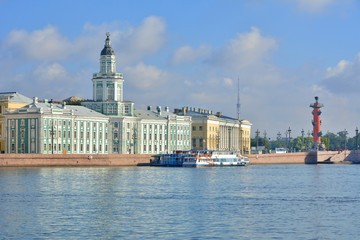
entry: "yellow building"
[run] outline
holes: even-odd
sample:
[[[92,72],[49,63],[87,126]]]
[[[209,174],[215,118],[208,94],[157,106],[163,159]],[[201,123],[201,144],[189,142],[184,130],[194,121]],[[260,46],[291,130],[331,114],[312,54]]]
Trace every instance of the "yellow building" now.
[[[0,92],[0,153],[5,153],[5,147],[6,137],[5,126],[4,115],[8,108],[9,109],[15,109],[20,108],[27,105],[33,101],[29,98],[16,92]]]
[[[192,116],[192,131],[191,135],[192,141],[192,149],[197,150],[208,150],[231,151],[237,151],[246,154],[250,153],[250,147],[251,139],[250,141],[251,123],[246,120],[240,120],[222,115],[221,111],[215,114],[213,111],[203,109],[184,107],[181,109],[176,109],[174,113],[181,115]]]

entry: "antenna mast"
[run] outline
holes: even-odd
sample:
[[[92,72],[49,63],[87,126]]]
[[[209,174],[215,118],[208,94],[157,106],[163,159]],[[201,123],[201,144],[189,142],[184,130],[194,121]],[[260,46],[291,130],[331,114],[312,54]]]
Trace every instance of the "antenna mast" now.
[[[237,115],[239,121],[240,119],[240,95],[239,80],[239,76],[238,79],[238,89],[237,104]]]

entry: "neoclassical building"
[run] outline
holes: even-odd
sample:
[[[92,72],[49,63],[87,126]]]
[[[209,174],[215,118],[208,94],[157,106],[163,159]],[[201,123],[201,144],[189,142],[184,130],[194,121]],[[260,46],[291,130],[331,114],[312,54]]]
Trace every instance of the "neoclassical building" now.
[[[238,151],[245,154],[250,154],[251,137],[250,136],[252,124],[247,120],[241,120],[223,115],[221,112],[214,113],[213,111],[204,109],[188,107],[184,107],[181,109],[176,109],[175,111],[177,115],[184,116],[188,116],[192,118],[192,149],[199,150],[209,150],[232,151]]]
[[[8,111],[5,115],[7,137],[6,144],[6,153],[30,153],[53,154],[76,153],[81,154],[100,153],[105,154],[110,152],[109,145],[109,120],[107,116],[82,106],[68,106],[64,103],[60,104],[55,104],[46,100],[40,103],[37,98],[34,98],[32,103],[24,107]]]
[[[110,140],[112,153],[131,154],[167,153],[176,150],[188,150],[192,147],[190,138],[191,134],[191,117],[178,116],[170,112],[168,107],[162,112],[160,105],[153,110],[150,106],[145,110],[139,110],[134,108],[134,102],[130,101],[124,101],[123,98],[124,81],[123,74],[116,72],[116,60],[115,53],[111,45],[110,34],[107,32],[104,47],[100,54],[100,72],[93,74],[92,82],[93,84],[93,101],[83,102],[82,105],[93,110],[108,116],[110,121],[111,135]]]

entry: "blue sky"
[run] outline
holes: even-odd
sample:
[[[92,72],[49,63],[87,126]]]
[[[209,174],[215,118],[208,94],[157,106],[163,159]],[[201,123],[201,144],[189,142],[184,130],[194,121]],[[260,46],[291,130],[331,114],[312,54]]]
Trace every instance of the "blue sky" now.
[[[144,109],[148,105],[170,106],[171,109],[186,106],[204,108],[236,117],[237,79],[240,79],[241,118],[253,122],[253,130],[266,131],[272,139],[280,131],[284,137],[285,130],[291,127],[294,136],[299,135],[301,130],[311,130],[311,110],[308,105],[314,102],[314,96],[318,96],[325,106],[323,110],[323,132],[336,132],[346,129],[352,136],[356,126],[360,127],[360,96],[358,92],[360,88],[360,0],[276,0],[168,1],[42,1],[0,0],[1,15],[0,44],[0,91],[17,91],[27,96],[61,100],[73,95],[92,99],[92,74],[99,71],[99,55],[104,43],[106,32],[110,32],[112,43],[117,59],[117,71],[123,73],[125,78],[124,99],[134,101],[136,108]]]

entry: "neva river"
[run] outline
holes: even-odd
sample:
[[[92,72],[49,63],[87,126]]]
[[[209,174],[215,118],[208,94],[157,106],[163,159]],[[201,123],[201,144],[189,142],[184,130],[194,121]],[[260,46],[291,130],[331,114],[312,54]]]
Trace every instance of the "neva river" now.
[[[85,168],[0,168],[0,239],[357,239],[360,235],[360,165],[255,165],[246,167],[200,168],[161,168],[151,167]]]

